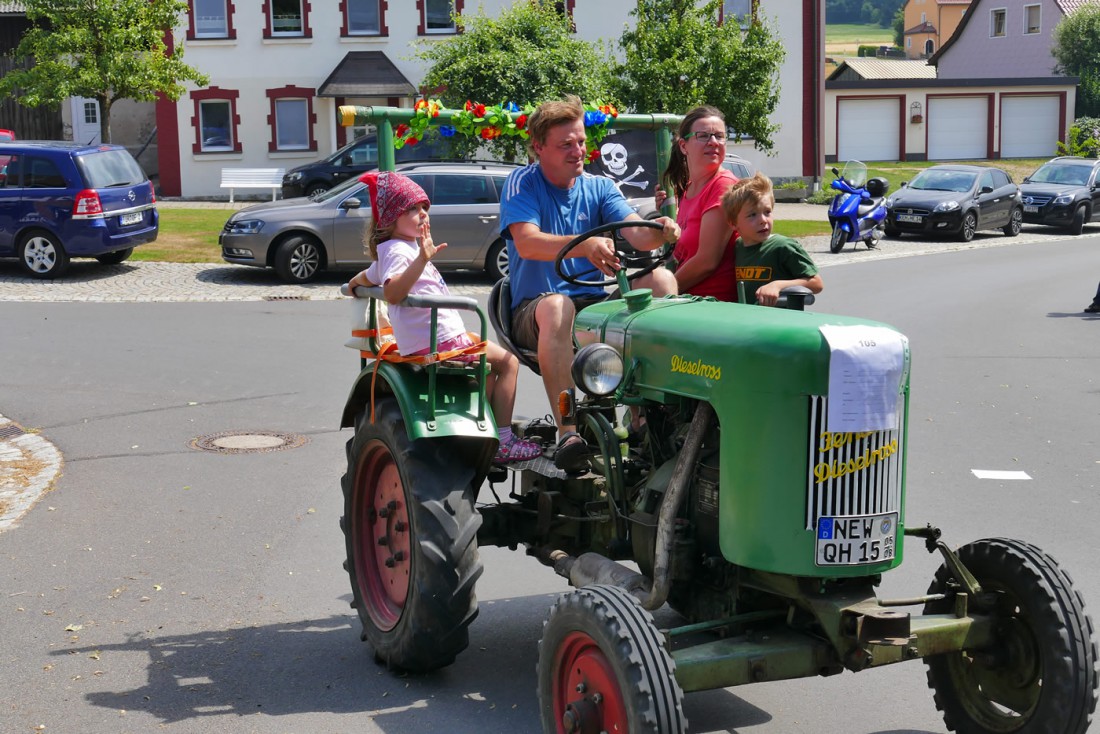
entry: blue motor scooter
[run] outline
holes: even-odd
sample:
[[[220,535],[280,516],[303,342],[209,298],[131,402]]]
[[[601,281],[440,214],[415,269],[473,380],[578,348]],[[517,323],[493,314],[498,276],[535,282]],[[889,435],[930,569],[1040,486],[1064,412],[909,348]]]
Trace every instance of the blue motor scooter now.
[[[889,186],[885,179],[875,177],[866,182],[867,166],[859,161],[849,161],[842,172],[832,169],[835,178],[829,186],[839,192],[832,201],[828,215],[832,231],[829,250],[833,253],[839,253],[847,242],[863,241],[869,249],[875,249],[884,234],[883,224],[887,213],[886,196]]]

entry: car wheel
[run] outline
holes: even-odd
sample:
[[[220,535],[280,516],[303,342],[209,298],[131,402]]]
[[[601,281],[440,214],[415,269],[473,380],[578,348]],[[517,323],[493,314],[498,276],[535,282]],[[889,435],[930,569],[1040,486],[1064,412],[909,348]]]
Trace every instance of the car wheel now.
[[[975,213],[971,211],[966,213],[963,218],[961,228],[958,236],[961,241],[968,242],[972,240],[976,231],[976,217]]]
[[[129,258],[133,252],[133,248],[125,248],[127,249],[118,250],[100,255],[95,257],[98,262],[105,265],[109,265],[120,264]]]
[[[19,262],[26,272],[32,277],[42,279],[51,279],[60,276],[68,267],[70,259],[64,248],[54,235],[44,231],[36,231],[28,234],[24,237],[19,247]]]
[[[902,236],[900,230],[895,226],[891,224],[887,223],[884,227],[885,235],[893,238]]]
[[[274,267],[279,276],[285,281],[291,283],[304,283],[313,279],[322,268],[323,264],[323,256],[320,244],[311,237],[297,235],[289,238],[279,245],[274,258]]]
[[[508,251],[505,243],[502,239],[498,239],[490,248],[486,257],[485,265],[485,269],[487,273],[494,282],[508,276],[509,272],[508,261]]]
[[[1082,234],[1085,224],[1089,218],[1089,213],[1086,205],[1082,204],[1076,208],[1074,212],[1072,222],[1069,229],[1070,233],[1074,235],[1078,235]]]
[[[322,182],[315,182],[308,185],[305,189],[306,196],[311,198],[319,194],[326,192],[331,188],[329,185]]]
[[[1015,237],[1020,233],[1022,225],[1023,213],[1021,208],[1017,207],[1012,210],[1009,222],[1002,229],[1003,233],[1009,237]]]

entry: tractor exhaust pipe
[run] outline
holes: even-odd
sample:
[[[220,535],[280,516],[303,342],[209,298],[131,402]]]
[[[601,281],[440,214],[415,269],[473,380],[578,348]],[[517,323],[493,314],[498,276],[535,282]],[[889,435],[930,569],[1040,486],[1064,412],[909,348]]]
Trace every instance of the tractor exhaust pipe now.
[[[692,469],[696,464],[703,439],[709,429],[714,413],[713,408],[709,403],[701,402],[697,407],[683,447],[677,459],[671,482],[663,497],[659,514],[654,563],[654,578],[650,594],[641,602],[644,609],[651,611],[658,609],[666,602],[670,586],[670,559],[676,518],[692,474]]]
[[[640,603],[650,595],[651,580],[644,575],[597,553],[589,552],[575,558],[560,550],[535,553],[540,561],[553,567],[557,574],[569,580],[570,584],[576,588],[597,584],[616,586],[637,598]]]

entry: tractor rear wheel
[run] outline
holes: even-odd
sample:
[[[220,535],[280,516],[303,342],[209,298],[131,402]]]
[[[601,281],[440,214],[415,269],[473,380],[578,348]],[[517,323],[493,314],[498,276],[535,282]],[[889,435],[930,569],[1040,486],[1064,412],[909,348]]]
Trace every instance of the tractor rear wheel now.
[[[424,673],[449,665],[468,644],[468,627],[478,613],[474,587],[482,571],[475,538],[482,519],[474,508],[473,470],[458,460],[443,441],[424,439],[410,441],[396,399],[389,397],[378,399],[374,424],[366,412],[357,416],[355,436],[347,444],[348,469],[342,480],[345,506],[341,526],[345,534],[347,559],[345,566],[351,580],[353,601],[363,627],[362,639],[370,643],[377,659],[390,667]]]
[[[847,241],[848,233],[842,228],[840,224],[835,225],[831,235],[830,244],[830,252],[835,254],[841,251]]]
[[[947,653],[926,658],[928,681],[948,728],[960,734],[1084,734],[1097,703],[1098,665],[1097,647],[1092,623],[1071,580],[1052,558],[1032,545],[1010,539],[984,539],[959,548],[958,557],[977,580],[984,593],[972,603],[973,612],[997,616],[998,641],[991,649]],[[926,604],[925,614],[950,613],[958,587],[946,566],[939,567],[929,593],[944,593],[946,598]]]
[[[629,732],[633,734],[678,734],[686,731],[687,725],[682,706],[683,693],[674,676],[675,665],[665,648],[651,616],[627,592],[615,587],[594,584],[565,595],[552,607],[539,647],[538,680],[543,732],[547,734],[567,734],[571,732]]]

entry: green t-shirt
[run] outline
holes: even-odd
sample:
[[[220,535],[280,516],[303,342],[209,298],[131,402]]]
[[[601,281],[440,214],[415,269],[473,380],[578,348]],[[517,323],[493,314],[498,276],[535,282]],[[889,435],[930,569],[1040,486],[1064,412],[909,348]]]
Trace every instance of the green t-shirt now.
[[[812,259],[797,241],[791,238],[773,234],[761,244],[753,246],[745,246],[741,238],[737,239],[735,249],[736,283],[744,282],[745,302],[749,304],[755,303],[755,293],[758,288],[772,281],[812,277],[817,274],[818,270]]]

